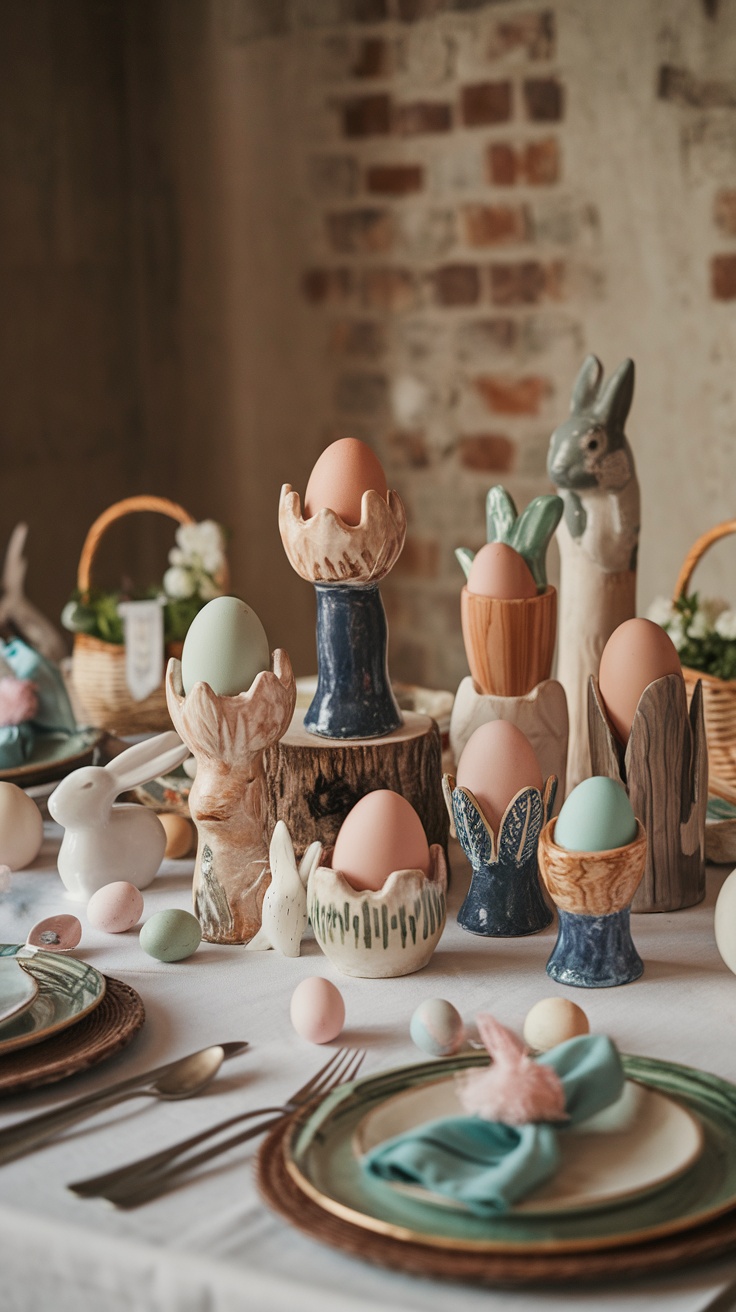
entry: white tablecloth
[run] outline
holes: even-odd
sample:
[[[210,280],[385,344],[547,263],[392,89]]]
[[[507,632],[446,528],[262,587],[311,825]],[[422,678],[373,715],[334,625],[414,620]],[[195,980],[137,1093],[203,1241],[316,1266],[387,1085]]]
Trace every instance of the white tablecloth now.
[[[420,1001],[433,995],[449,999],[469,1021],[483,1009],[520,1031],[527,1011],[539,998],[564,993],[586,1008],[593,1029],[610,1034],[623,1050],[691,1064],[736,1081],[736,979],[721,962],[713,937],[713,902],[729,868],[710,870],[706,902],[679,914],[633,917],[633,933],[646,967],[641,981],[615,990],[562,990],[544,974],[556,928],[532,938],[503,941],[478,939],[459,930],[454,915],[467,886],[468,866],[457,848],[453,853],[454,876],[447,929],[429,966],[417,975],[386,981],[351,979],[336,973],[310,936],[298,960],[205,943],[189,961],[164,966],[142,953],[135,932],[106,937],[85,924],[84,908],[69,901],[54,868],[58,834],[49,826],[43,850],[32,869],[13,875],[11,890],[0,897],[0,942],[22,942],[33,921],[58,911],[76,912],[85,926],[79,954],[100,969],[133,985],[144,1001],[147,1019],[141,1032],[121,1054],[81,1076],[0,1102],[0,1126],[211,1043],[246,1038],[251,1049],[224,1066],[211,1088],[194,1100],[164,1104],[138,1098],[81,1123],[34,1154],[0,1168],[0,1309],[5,1312],[226,1312],[313,1312],[392,1312],[396,1308],[470,1312],[491,1305],[500,1312],[607,1309],[625,1312],[700,1312],[736,1273],[736,1260],[644,1283],[559,1292],[489,1290],[415,1279],[358,1262],[301,1235],[265,1209],[254,1186],[252,1164],[258,1146],[247,1144],[216,1161],[193,1183],[136,1211],[118,1212],[99,1200],[80,1200],[66,1190],[66,1182],[118,1165],[246,1107],[279,1102],[322,1064],[328,1053],[297,1037],[289,1024],[289,999],[296,984],[307,975],[324,974],[339,984],[348,1014],[341,1042],[368,1048],[364,1074],[422,1058],[408,1037],[409,1018]],[[145,916],[169,906],[190,907],[192,862],[167,862],[145,897]]]

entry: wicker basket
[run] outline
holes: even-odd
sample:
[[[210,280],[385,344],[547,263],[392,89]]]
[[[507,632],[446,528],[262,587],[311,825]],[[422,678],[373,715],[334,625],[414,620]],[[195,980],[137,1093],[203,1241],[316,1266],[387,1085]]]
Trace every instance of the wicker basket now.
[[[713,793],[719,793],[718,783],[724,784],[729,792],[736,789],[736,680],[725,680],[683,666],[683,673],[689,698],[698,680],[702,682],[709,765],[709,782]],[[697,564],[708,549],[721,538],[736,533],[736,520],[730,520],[717,525],[698,539],[690,550],[681,568],[674,592],[675,601],[687,594],[690,581]]]
[[[142,701],[134,701],[126,683],[126,658],[124,646],[106,642],[88,634],[77,633],[74,639],[71,667],[72,692],[85,723],[119,734],[136,734],[173,728],[167,708],[163,677],[160,687]],[[180,506],[166,499],[143,495],[125,499],[110,506],[91,526],[82,548],[77,575],[77,585],[82,596],[90,587],[92,564],[102,536],[111,525],[128,514],[140,512],[154,512],[166,515],[181,524],[195,523],[192,516]]]

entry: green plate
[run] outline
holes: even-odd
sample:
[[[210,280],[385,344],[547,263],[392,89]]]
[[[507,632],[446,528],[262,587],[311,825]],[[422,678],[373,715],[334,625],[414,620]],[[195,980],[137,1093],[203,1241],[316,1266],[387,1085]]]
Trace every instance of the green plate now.
[[[0,1024],[0,1060],[5,1054],[41,1041],[72,1025],[96,1008],[104,997],[106,985],[104,977],[93,967],[71,956],[36,951],[31,955],[22,958],[22,966],[38,984],[38,992],[35,999],[22,1013]],[[0,945],[0,957],[12,957],[26,949],[18,945]]]
[[[286,1170],[299,1189],[326,1211],[364,1229],[410,1243],[421,1242],[435,1247],[518,1254],[572,1253],[628,1245],[690,1229],[736,1207],[736,1087],[719,1078],[689,1068],[651,1059],[628,1056],[623,1059],[627,1077],[680,1102],[701,1124],[704,1137],[703,1150],[691,1170],[661,1188],[597,1210],[545,1215],[512,1212],[489,1220],[409,1198],[363,1172],[353,1150],[353,1134],[368,1111],[403,1090],[446,1077],[449,1073],[488,1062],[480,1053],[403,1068],[367,1078],[331,1093],[302,1124],[296,1123],[285,1153]]]
[[[0,771],[0,781],[14,783],[23,788],[53,782],[81,766],[92,762],[95,749],[105,737],[105,731],[94,728],[83,728],[72,734],[38,735],[31,756],[23,765]]]

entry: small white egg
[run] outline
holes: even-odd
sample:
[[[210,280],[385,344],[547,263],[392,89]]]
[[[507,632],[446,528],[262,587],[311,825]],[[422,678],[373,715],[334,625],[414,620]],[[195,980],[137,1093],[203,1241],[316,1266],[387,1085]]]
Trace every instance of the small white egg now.
[[[718,951],[727,968],[736,974],[736,870],[732,870],[722,885],[715,904],[714,921],[715,940]]]
[[[11,871],[23,869],[33,861],[40,850],[43,839],[43,820],[39,809],[35,802],[15,784],[4,781],[0,783],[0,863],[8,866]]]
[[[578,1005],[564,997],[551,997],[540,1000],[532,1007],[526,1017],[523,1028],[523,1036],[529,1047],[535,1051],[544,1052],[572,1038],[589,1033],[590,1027],[586,1014]]]
[[[451,1003],[439,998],[432,998],[424,1001],[416,1009],[412,1016],[410,1024],[410,1036],[417,1047],[432,1056],[437,1057],[451,1055],[459,1051],[465,1041],[465,1029],[463,1021],[458,1011]]]

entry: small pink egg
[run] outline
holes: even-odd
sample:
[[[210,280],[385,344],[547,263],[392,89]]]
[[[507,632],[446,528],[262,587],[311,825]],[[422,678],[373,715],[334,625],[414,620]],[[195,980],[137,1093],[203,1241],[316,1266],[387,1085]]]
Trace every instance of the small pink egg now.
[[[500,719],[481,725],[470,737],[461,755],[458,765],[456,784],[466,788],[475,796],[492,830],[496,833],[508,804],[521,790],[528,787],[543,789],[543,781],[540,767],[530,742],[514,724]]]
[[[380,890],[393,870],[418,869],[428,876],[430,868],[429,848],[421,820],[411,804],[398,793],[384,789],[368,793],[350,810],[339,831],[332,858],[332,869],[342,873],[355,890]]]
[[[144,901],[141,891],[127,881],[115,881],[100,888],[91,897],[87,905],[87,918],[92,927],[106,933],[121,933],[131,929],[137,924],[143,911]]]
[[[318,1044],[327,1043],[335,1039],[342,1029],[345,1021],[345,1007],[343,999],[337,987],[325,978],[316,976],[305,979],[297,986],[292,995],[290,1006],[291,1023],[298,1034],[310,1042]]]
[[[538,588],[530,569],[521,554],[507,544],[495,542],[484,545],[475,556],[472,562],[467,581],[467,590],[473,594],[503,600],[526,599],[538,596]]]

